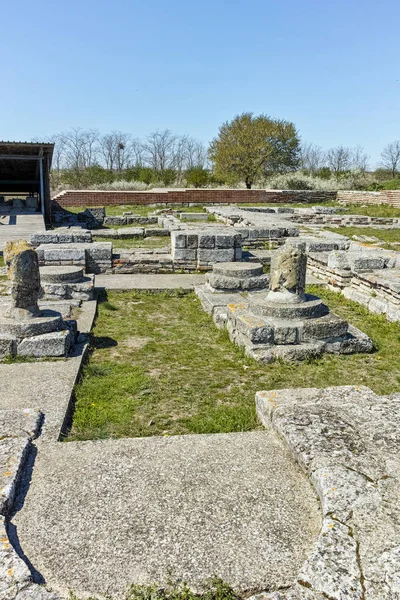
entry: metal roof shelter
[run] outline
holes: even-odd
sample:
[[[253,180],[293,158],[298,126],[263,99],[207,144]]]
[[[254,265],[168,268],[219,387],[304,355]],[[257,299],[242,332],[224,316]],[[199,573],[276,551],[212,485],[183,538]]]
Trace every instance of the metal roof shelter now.
[[[47,220],[50,216],[50,169],[54,147],[53,143],[0,141],[0,195],[17,195],[33,193],[38,195],[42,213]]]

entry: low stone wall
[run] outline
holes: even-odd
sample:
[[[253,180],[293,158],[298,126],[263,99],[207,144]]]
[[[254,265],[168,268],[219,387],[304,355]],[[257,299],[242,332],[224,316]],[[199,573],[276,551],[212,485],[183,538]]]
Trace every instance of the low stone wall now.
[[[386,204],[400,208],[400,190],[385,190],[377,192],[363,191],[343,191],[341,190],[337,192],[337,200],[345,204]]]
[[[316,204],[336,199],[337,192],[333,191],[307,190],[225,189],[160,189],[141,192],[129,191],[66,190],[53,197],[53,210],[57,204],[62,207],[84,206],[88,207],[118,205],[178,205],[187,206],[193,204],[270,203],[285,203],[306,202],[312,204]]]

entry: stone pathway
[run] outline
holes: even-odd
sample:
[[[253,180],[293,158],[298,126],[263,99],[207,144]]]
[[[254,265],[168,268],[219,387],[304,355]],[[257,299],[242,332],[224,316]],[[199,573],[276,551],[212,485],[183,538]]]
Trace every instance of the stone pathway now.
[[[192,290],[195,286],[204,282],[204,275],[200,274],[187,275],[183,274],[138,274],[132,275],[128,274],[118,275],[110,275],[100,274],[96,276],[96,287],[101,288],[105,288],[111,290],[146,290],[159,291],[179,289]]]
[[[21,239],[29,240],[31,234],[36,232],[45,231],[45,225],[43,215],[40,213],[26,213],[22,214],[0,215],[0,251],[2,251],[5,242]]]
[[[75,357],[48,362],[33,362],[9,364],[0,364],[0,409],[20,409],[31,408],[38,409],[45,415],[42,438],[56,441],[60,434],[64,421],[69,409],[73,387],[78,376],[83,357],[82,351]]]
[[[298,571],[313,546],[321,525],[318,503],[310,485],[278,438],[265,431],[247,433],[143,438],[88,442],[44,443],[40,441],[31,484],[22,508],[12,519],[21,549],[51,588],[63,593],[71,589],[78,593],[121,595],[130,583],[166,583],[169,568],[175,577],[182,577],[194,586],[216,574],[241,589],[278,589],[293,584]]]
[[[259,417],[266,426],[279,433],[300,465],[309,476],[320,497],[324,519],[318,541],[299,572],[296,585],[282,593],[262,594],[262,600],[319,600],[325,598],[333,600],[398,600],[400,596],[400,518],[398,508],[400,501],[400,439],[399,432],[400,394],[379,397],[368,388],[361,386],[346,386],[323,389],[292,389],[258,392],[256,398]]]

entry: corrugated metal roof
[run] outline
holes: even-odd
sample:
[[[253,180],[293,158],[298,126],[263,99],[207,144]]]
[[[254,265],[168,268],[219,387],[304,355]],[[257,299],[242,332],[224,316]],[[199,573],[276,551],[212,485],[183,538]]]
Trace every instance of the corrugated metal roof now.
[[[45,145],[49,145],[54,146],[54,142],[32,142],[22,141],[0,140],[0,144],[20,145],[41,145],[39,146]]]

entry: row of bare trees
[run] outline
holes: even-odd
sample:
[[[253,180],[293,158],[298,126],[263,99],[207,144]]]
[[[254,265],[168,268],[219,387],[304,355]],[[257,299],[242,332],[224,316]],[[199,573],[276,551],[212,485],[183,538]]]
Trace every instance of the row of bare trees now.
[[[177,173],[196,167],[205,167],[207,163],[207,149],[203,143],[187,135],[181,136],[175,135],[168,129],[151,133],[143,140],[136,138],[129,134],[118,131],[114,131],[102,135],[96,130],[91,129],[71,128],[71,129],[51,137],[50,141],[55,142],[53,161],[53,168],[58,171],[65,169],[83,170],[94,165],[100,165],[112,171],[120,172],[132,166],[144,166],[149,167],[158,172],[162,172],[168,169],[174,169]]]
[[[343,146],[339,146],[331,148],[326,151],[320,146],[310,143],[304,143],[301,148],[300,159],[300,167],[313,175],[317,174],[322,168],[326,167],[337,176],[348,171],[357,171],[360,173],[366,173],[369,168],[369,157],[362,147],[351,148]],[[381,159],[379,166],[383,169],[390,171],[393,179],[400,170],[400,141],[396,141],[390,143],[385,146],[381,154]]]

